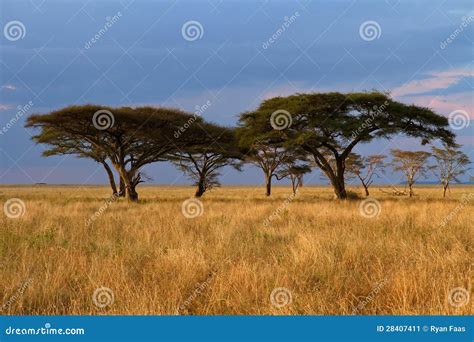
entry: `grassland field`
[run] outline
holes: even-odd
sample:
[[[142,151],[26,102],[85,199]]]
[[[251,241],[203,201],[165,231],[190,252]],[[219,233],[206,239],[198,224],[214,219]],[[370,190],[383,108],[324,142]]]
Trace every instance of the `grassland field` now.
[[[272,196],[267,199],[261,186],[225,186],[206,193],[202,199],[201,215],[191,219],[182,214],[183,202],[193,196],[194,187],[139,186],[140,203],[135,204],[112,198],[107,186],[0,186],[0,200],[2,204],[13,198],[21,199],[25,205],[23,215],[17,219],[0,214],[0,315],[93,315],[110,314],[133,315],[212,315],[216,314],[245,315],[315,315],[370,314],[394,315],[433,314],[464,315],[473,314],[472,299],[462,305],[452,305],[450,298],[453,289],[464,288],[472,296],[474,186],[453,186],[446,199],[442,199],[442,188],[435,186],[417,186],[413,198],[392,196],[379,186],[373,186],[371,196],[379,202],[379,214],[372,218],[361,214],[361,200],[334,201],[332,189],[321,186],[304,186],[293,199],[290,187],[274,187]],[[362,194],[360,187],[350,189]],[[96,293],[105,287],[106,293]]]

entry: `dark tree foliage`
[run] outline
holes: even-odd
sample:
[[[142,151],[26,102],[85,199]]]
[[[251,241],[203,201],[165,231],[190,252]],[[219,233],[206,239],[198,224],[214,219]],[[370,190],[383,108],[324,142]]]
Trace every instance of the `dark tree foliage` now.
[[[235,133],[234,129],[219,126],[211,124],[206,124],[202,127],[205,134],[206,138],[210,140],[209,144],[203,144],[190,147],[184,150],[179,151],[174,154],[173,163],[179,167],[182,171],[192,179],[197,187],[194,197],[200,197],[208,190],[220,185],[218,178],[221,169],[225,166],[230,166],[240,171],[242,154],[237,145]]]
[[[138,201],[137,185],[143,181],[141,170],[145,165],[155,162],[168,160],[170,154],[198,144],[208,142],[199,126],[202,122],[202,119],[175,109],[146,107],[136,108],[125,107],[114,108],[92,105],[72,106],[46,114],[36,114],[29,117],[25,126],[40,129],[40,132],[33,139],[40,143],[44,142],[49,145],[48,136],[52,134],[57,134],[68,138],[71,143],[76,142],[87,151],[96,151],[107,158],[123,180],[127,199],[134,201]],[[105,110],[113,114],[113,124],[98,128],[97,120],[94,116],[97,112]],[[174,133],[190,122],[194,122],[178,139],[174,138]]]
[[[297,151],[293,151],[292,155],[285,160],[279,168],[276,177],[279,181],[284,178],[289,178],[292,186],[292,190],[294,195],[296,195],[297,191],[303,184],[303,176],[306,174],[311,172],[311,167],[309,161],[304,154],[298,153]]]
[[[377,92],[349,93],[345,94],[334,92],[324,93],[298,94],[286,97],[278,97],[266,100],[253,112],[243,113],[240,118],[240,124],[244,132],[243,139],[248,143],[254,140],[262,140],[267,147],[276,146],[284,150],[297,147],[301,148],[314,158],[315,163],[325,174],[329,178],[337,197],[342,199],[347,198],[344,179],[346,159],[358,143],[367,143],[377,138],[387,138],[396,134],[400,134],[421,139],[422,145],[438,138],[448,145],[454,144],[454,134],[448,130],[448,119],[427,108],[399,103],[393,100],[386,94]],[[292,122],[287,128],[280,130],[273,129],[270,120],[272,114],[281,109],[291,113]],[[329,154],[334,161],[333,166],[327,158]]]

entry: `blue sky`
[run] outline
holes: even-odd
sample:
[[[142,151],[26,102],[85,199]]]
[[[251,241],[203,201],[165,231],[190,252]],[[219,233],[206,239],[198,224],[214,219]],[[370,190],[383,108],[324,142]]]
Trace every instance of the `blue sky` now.
[[[190,111],[209,102],[210,106],[202,115],[207,120],[226,125],[234,125],[240,112],[253,109],[265,98],[299,92],[322,91],[356,91],[376,89],[391,92],[397,100],[427,106],[446,116],[454,112],[462,118],[474,118],[474,83],[474,2],[470,1],[407,0],[353,1],[348,0],[318,1],[249,1],[53,0],[1,0],[0,71],[0,162],[0,183],[101,183],[107,180],[98,164],[71,157],[41,158],[42,147],[30,141],[31,132],[23,128],[24,119],[31,113],[46,112],[72,104],[94,103],[112,105],[157,105],[181,108]],[[391,148],[421,149],[417,141],[400,136],[361,146],[355,151],[362,154],[388,153]],[[155,183],[188,183],[187,179],[170,165],[159,163],[145,169]],[[261,183],[262,177],[257,169],[247,168],[244,173],[224,169],[222,183]],[[465,123],[455,131],[464,150],[473,161],[473,121]],[[198,23],[196,37],[183,35],[183,26],[190,21]],[[401,177],[389,173],[377,181],[387,183],[398,183]],[[309,183],[321,183],[321,178],[317,172],[308,177]],[[18,115],[18,108],[30,104],[29,108]]]

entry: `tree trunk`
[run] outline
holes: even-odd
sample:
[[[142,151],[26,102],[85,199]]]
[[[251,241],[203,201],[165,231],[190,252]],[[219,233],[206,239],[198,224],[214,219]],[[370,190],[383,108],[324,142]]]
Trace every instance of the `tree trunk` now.
[[[125,183],[122,178],[122,177],[119,176],[120,181],[119,184],[119,197],[125,197],[126,191],[125,187]]]
[[[334,191],[338,199],[347,199],[347,193],[345,189],[344,183],[337,183],[336,187],[335,185],[334,187]]]
[[[408,184],[409,190],[409,197],[412,197],[414,193],[413,192],[413,185],[410,181]]]
[[[300,175],[297,177],[298,181],[298,187],[303,187],[303,175]]]
[[[132,202],[138,202],[138,193],[136,192],[135,185],[132,185],[128,186],[127,184],[126,189],[126,196],[127,200],[131,201]]]
[[[448,188],[449,184],[447,184],[443,186],[443,198],[447,197],[446,196],[446,192]]]
[[[125,196],[128,201],[134,202],[138,202],[138,194],[136,191],[136,184],[132,181],[133,177],[130,175],[124,170],[122,170],[121,175],[124,181],[125,185]]]
[[[266,196],[270,196],[271,194],[271,187],[272,177],[270,176],[266,176]]]
[[[368,187],[363,183],[363,185],[365,192],[366,197],[370,196],[369,195]]]
[[[202,197],[206,190],[205,185],[205,180],[202,178],[201,177],[198,183],[198,187],[195,193],[195,197],[197,198]]]
[[[334,178],[335,178],[332,182],[334,189],[336,195],[338,199],[346,199],[347,197],[347,193],[345,187],[344,172],[345,170],[344,165],[344,161],[341,159],[336,159],[336,173]]]
[[[298,189],[299,183],[299,178],[295,176],[290,175],[290,179],[292,184],[293,195],[296,195]]]
[[[102,164],[104,167],[107,173],[109,181],[113,194],[113,195],[117,195],[117,189],[115,181],[114,175],[110,167],[107,163],[108,162],[103,161]]]

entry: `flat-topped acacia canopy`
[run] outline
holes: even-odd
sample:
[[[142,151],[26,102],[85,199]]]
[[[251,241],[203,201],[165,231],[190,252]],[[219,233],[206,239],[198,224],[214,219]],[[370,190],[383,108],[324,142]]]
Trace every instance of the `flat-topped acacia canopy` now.
[[[239,136],[241,145],[251,146],[257,142],[289,148],[301,148],[313,157],[316,164],[329,178],[338,198],[346,198],[344,179],[345,161],[355,146],[359,143],[367,142],[380,137],[386,138],[392,135],[401,134],[421,139],[422,145],[438,138],[448,145],[454,144],[454,135],[448,128],[448,120],[430,109],[413,105],[408,105],[395,101],[387,94],[378,92],[346,93],[321,93],[299,94],[284,97],[276,97],[263,101],[255,111],[243,113],[239,121]],[[290,114],[290,124],[282,130],[272,128],[272,114],[283,110]],[[328,154],[335,162],[329,163]]]

